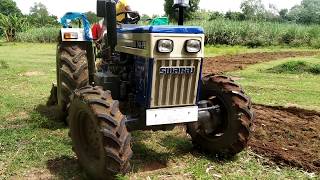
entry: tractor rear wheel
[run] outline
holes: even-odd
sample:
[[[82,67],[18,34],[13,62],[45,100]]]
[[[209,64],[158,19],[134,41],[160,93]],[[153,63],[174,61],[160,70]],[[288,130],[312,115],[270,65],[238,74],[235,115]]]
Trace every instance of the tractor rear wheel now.
[[[70,107],[68,119],[70,124],[70,135],[72,140],[73,148],[78,158],[80,164],[90,178],[91,179],[113,179],[114,175],[121,173],[126,173],[130,168],[129,161],[132,155],[131,144],[131,136],[128,132],[125,123],[125,116],[119,111],[119,102],[112,99],[110,91],[105,91],[100,87],[96,87],[86,86],[86,87],[76,90]]]
[[[250,129],[254,116],[253,112],[251,110],[251,101],[244,93],[241,87],[228,77],[222,76],[210,75],[203,78],[202,83],[202,95],[201,100],[206,100],[210,105],[219,107],[218,112],[210,112],[211,118],[208,120],[212,122],[214,121],[220,123],[211,123],[216,125],[207,132],[208,127],[205,127],[210,123],[203,123],[199,122],[188,124],[187,131],[191,136],[194,145],[204,151],[214,154],[226,156],[232,156],[242,151],[246,147],[250,134]]]
[[[59,107],[60,107],[63,119],[64,120],[67,115],[68,109],[70,102],[70,95],[72,95],[73,91],[82,87],[88,85],[89,81],[88,68],[88,64],[86,48],[87,47],[85,43],[66,42],[62,42],[58,47],[57,59],[58,69],[58,89],[57,93]]]

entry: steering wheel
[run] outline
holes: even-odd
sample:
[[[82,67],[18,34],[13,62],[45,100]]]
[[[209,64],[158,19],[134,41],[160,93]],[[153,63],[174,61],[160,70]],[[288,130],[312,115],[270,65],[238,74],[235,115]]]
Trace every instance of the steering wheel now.
[[[125,15],[125,18],[121,21],[117,21],[117,23],[122,24],[137,24],[140,20],[140,16],[138,12],[134,11],[126,11],[119,13],[116,15],[117,17],[121,15]]]

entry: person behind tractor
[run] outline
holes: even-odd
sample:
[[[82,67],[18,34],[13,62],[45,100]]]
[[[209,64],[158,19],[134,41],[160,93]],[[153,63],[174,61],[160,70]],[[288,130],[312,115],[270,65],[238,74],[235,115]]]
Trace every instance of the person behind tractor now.
[[[102,40],[104,36],[107,32],[106,27],[102,24],[104,24],[104,19],[102,19],[97,23],[95,23],[92,27],[92,36],[95,43],[96,47],[98,51],[97,54],[97,58],[101,58],[102,56],[103,49]],[[116,18],[117,22],[125,23],[124,22],[125,18],[125,14],[119,14],[121,13],[129,11],[131,11],[131,7],[128,5],[127,0],[114,0],[116,4],[116,12],[117,16]],[[97,70],[99,71],[103,65],[103,61],[101,59],[96,62],[96,63]]]
[[[120,14],[116,17],[118,23],[119,22],[123,22],[125,18],[125,14],[121,14],[120,13],[124,12],[131,11],[131,7],[128,5],[127,0],[115,0],[116,4],[116,14]],[[101,40],[105,31],[106,31],[105,27],[103,27],[103,20],[104,22],[103,18],[102,20],[98,22],[100,23],[96,23],[92,26],[92,30],[93,38],[96,42],[97,41]]]

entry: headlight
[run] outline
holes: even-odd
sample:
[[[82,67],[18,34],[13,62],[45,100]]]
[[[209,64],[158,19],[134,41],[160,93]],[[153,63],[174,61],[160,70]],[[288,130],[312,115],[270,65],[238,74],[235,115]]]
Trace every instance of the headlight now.
[[[187,52],[192,53],[196,53],[200,52],[201,48],[201,41],[199,40],[188,40],[187,42],[186,40],[186,45],[185,47]]]
[[[165,39],[161,39],[163,40],[158,40],[157,45],[158,52],[163,53],[171,53],[173,51],[174,45],[173,41],[171,40]]]
[[[76,32],[68,32],[64,33],[64,39],[78,39],[78,33]]]

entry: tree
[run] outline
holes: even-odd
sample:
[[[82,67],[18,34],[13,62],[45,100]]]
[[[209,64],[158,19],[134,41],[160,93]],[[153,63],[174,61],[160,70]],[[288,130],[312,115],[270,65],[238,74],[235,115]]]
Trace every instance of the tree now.
[[[209,18],[209,22],[210,21],[218,19],[223,19],[224,18],[224,14],[223,14],[219,12],[215,11],[216,12],[210,12]]]
[[[177,12],[173,7],[174,1],[172,0],[165,0],[164,9],[165,12],[167,16],[168,16],[170,20],[178,20],[178,16]],[[199,4],[200,0],[190,0],[190,7],[188,8],[187,9],[185,13],[185,19],[192,19],[194,15],[194,14],[199,8]]]
[[[11,15],[23,16],[22,15],[21,10],[17,7],[16,3],[12,0],[0,0],[0,13],[1,13],[6,16]]]
[[[96,15],[97,14],[91,11],[88,12],[86,12],[85,15],[86,15],[88,20],[91,24],[97,23],[103,18],[100,18]]]
[[[45,5],[41,3],[35,3],[30,9],[30,14],[28,17],[29,24],[35,27],[52,26],[58,25],[57,17],[53,15],[50,15]]]
[[[264,19],[264,16],[266,12],[265,8],[261,0],[244,0],[241,4],[241,9],[243,13],[244,14],[246,19],[251,20]]]
[[[316,23],[320,23],[320,1],[318,0],[303,0],[300,5],[294,6],[290,11],[288,14],[288,16],[290,19],[299,23],[309,24]]]
[[[226,11],[225,18],[227,19],[237,21],[242,21],[246,19],[244,18],[246,18],[244,14],[240,12],[236,12],[228,11],[227,13]]]
[[[289,20],[288,15],[289,10],[287,9],[281,9],[279,12],[280,19],[283,21],[288,21]]]
[[[0,28],[2,31],[5,37],[6,41],[10,42],[15,40],[17,31],[18,32],[20,32],[26,29],[27,27],[27,23],[25,18],[23,17],[19,17],[19,16],[15,14],[11,14],[7,16],[3,14],[0,13]]]

